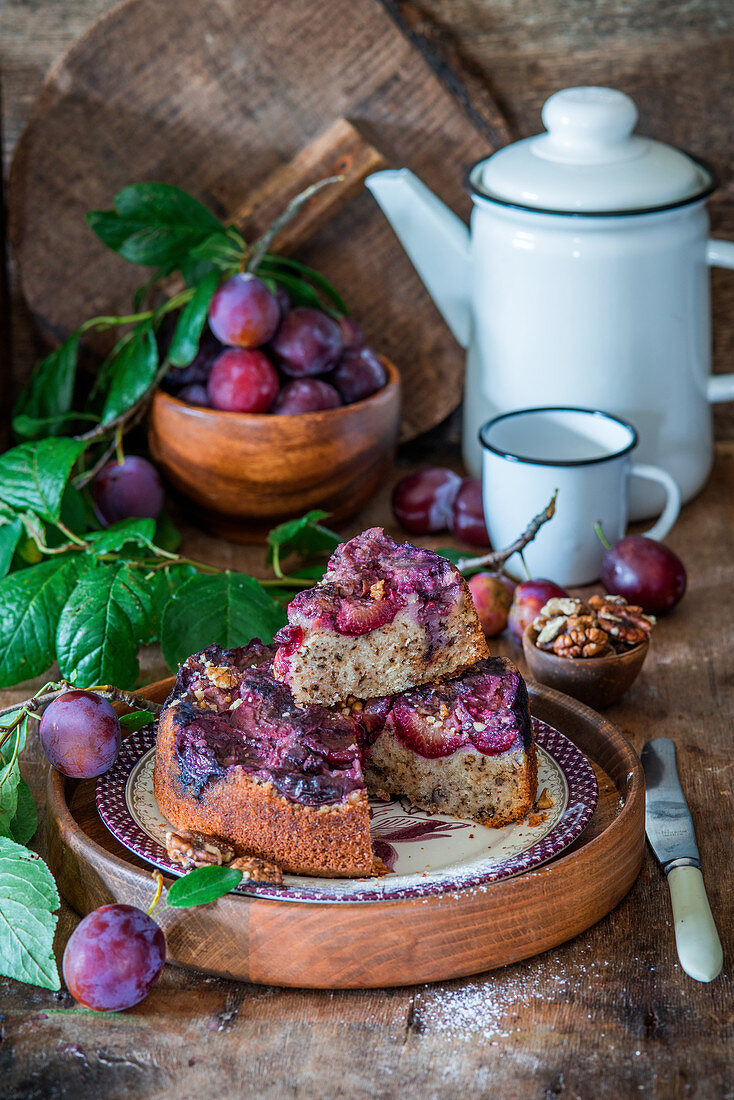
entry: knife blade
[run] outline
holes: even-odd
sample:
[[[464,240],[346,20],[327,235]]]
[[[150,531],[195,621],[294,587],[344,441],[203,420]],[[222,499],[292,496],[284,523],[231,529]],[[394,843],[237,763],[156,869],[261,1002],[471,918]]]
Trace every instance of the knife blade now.
[[[646,834],[651,847],[666,876],[671,896],[678,956],[685,972],[698,981],[710,982],[720,973],[723,963],[723,951],[710,908],[700,868],[700,858],[691,817],[680,783],[677,770],[675,744],[670,738],[656,738],[647,742],[642,749],[641,758],[646,784]]]

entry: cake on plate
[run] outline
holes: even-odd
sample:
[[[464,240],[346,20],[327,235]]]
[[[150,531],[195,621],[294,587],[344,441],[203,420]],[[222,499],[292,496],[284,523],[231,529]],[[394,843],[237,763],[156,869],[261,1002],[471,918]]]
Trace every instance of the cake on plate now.
[[[537,761],[525,684],[518,670],[505,658],[495,657],[480,661],[460,675],[436,684],[424,685],[395,696],[365,702],[361,711],[363,776],[369,792],[382,796],[403,795],[419,808],[474,820],[491,827],[502,827],[525,816],[533,807],[537,790]]]
[[[228,842],[238,852],[274,862],[284,870],[303,874],[352,877],[375,873],[369,826],[368,792],[381,796],[406,795],[416,806],[500,826],[525,815],[536,795],[536,759],[524,681],[511,663],[498,657],[484,660],[445,682],[332,708],[314,704],[298,707],[289,689],[274,676],[275,647],[255,642],[232,651],[213,646],[183,663],[159,721],[153,786],[160,810],[177,830],[216,837]]]
[[[154,774],[154,791],[160,810],[176,829],[216,837],[229,842],[237,852],[273,861],[285,871],[324,876],[358,876],[373,873],[367,796],[361,770],[358,739],[359,727],[356,717],[319,706],[297,707],[287,686],[274,679],[272,668],[275,648],[255,641],[243,647],[226,651],[214,645],[180,665],[174,688],[159,719]]]
[[[380,528],[372,528],[336,548],[323,579],[315,587],[297,594],[288,606],[288,624],[274,638],[279,645],[274,665],[275,676],[289,686],[298,705],[313,703],[328,705],[344,702],[350,695],[360,699],[398,693],[414,686],[454,675],[488,655],[486,642],[466,581],[452,563],[429,549],[397,543]]]

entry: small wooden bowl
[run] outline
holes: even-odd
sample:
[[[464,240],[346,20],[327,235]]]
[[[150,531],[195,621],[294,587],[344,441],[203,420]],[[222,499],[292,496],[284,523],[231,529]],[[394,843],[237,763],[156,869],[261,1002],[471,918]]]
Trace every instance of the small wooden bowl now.
[[[391,469],[400,426],[400,377],[395,365],[382,358],[389,378],[386,387],[362,401],[335,409],[290,416],[226,412],[189,405],[162,391],[156,392],[150,409],[148,435],[151,453],[171,485],[194,503],[204,525],[212,532],[237,541],[260,541],[269,528],[317,507],[329,513],[335,524],[357,513],[380,486]]]
[[[526,628],[523,637],[523,651],[533,679],[573,697],[597,710],[606,708],[621,698],[633,683],[641,669],[649,648],[648,640],[629,650],[609,657],[591,658],[567,658],[536,648],[537,631],[531,625]]]

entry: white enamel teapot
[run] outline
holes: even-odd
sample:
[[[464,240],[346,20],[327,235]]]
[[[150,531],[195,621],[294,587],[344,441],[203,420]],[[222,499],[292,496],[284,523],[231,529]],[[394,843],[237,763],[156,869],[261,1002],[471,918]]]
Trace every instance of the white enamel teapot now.
[[[620,92],[600,86],[560,90],[546,102],[541,115],[547,132],[510,145],[476,164],[467,177],[474,204],[470,229],[407,169],[374,173],[366,181],[459,343],[467,349],[463,440],[465,465],[477,476],[482,471],[478,428],[496,414],[530,406],[571,405],[603,410],[633,422],[641,435],[636,460],[661,466],[674,477],[686,501],[705,483],[712,462],[712,421],[710,403],[734,399],[734,374],[710,376],[710,265],[734,268],[734,243],[710,239],[705,199],[717,185],[710,168],[681,151],[633,133],[638,113],[632,99]],[[659,486],[634,482],[629,511],[635,520],[655,514],[663,504]]]

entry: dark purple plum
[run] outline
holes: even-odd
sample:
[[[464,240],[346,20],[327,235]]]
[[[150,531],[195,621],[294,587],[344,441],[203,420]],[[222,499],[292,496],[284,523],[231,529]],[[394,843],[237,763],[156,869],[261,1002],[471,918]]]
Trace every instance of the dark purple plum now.
[[[208,396],[212,407],[219,410],[247,413],[265,413],[270,409],[278,393],[279,383],[277,372],[265,354],[261,351],[231,348],[224,351],[213,365],[207,385]]]
[[[333,383],[341,395],[345,404],[350,404],[363,399],[382,389],[387,384],[387,373],[377,354],[369,347],[356,347],[346,349],[332,377]]]
[[[322,380],[310,378],[294,379],[286,384],[279,393],[272,410],[275,415],[293,415],[335,408],[342,405],[341,397],[334,387]]]
[[[40,737],[43,748],[51,764],[59,771],[72,778],[93,778],[106,772],[115,761],[121,742],[121,731],[119,719],[111,704],[97,694],[74,688],[51,702],[44,712],[40,724]]]
[[[284,372],[291,377],[300,377],[320,374],[333,369],[341,354],[343,345],[338,323],[321,311],[305,307],[296,307],[285,316],[272,342],[272,347]]]
[[[279,309],[281,319],[292,309],[292,303],[290,297],[286,290],[280,285],[276,285],[275,294]]]
[[[95,477],[91,486],[92,497],[98,517],[104,527],[128,518],[138,517],[157,518],[163,505],[164,493],[159,474],[152,464],[140,456],[127,455],[121,464],[113,460],[104,465]]]
[[[364,344],[364,335],[360,325],[350,317],[344,316],[338,322],[344,349],[361,348]]]
[[[633,535],[624,538],[605,551],[600,572],[602,583],[608,593],[623,596],[629,603],[640,606],[647,614],[657,614],[671,610],[680,600],[686,591],[687,577],[684,565],[674,552],[661,543],[643,536]]]
[[[238,273],[223,283],[214,294],[209,310],[209,325],[215,336],[225,345],[249,349],[260,347],[272,337],[280,323],[281,313],[277,298],[257,276],[247,273]]]
[[[453,503],[451,519],[449,523],[450,530],[455,537],[468,544],[481,547],[488,547],[490,543],[484,516],[481,478],[466,478],[462,482]]]
[[[77,926],[68,940],[64,953],[62,966],[64,981],[75,1000],[85,1007],[101,1011],[121,1011],[137,1004],[144,999],[158,981],[166,960],[166,944],[164,934],[156,922],[142,910],[128,904],[109,904],[92,911]]]
[[[210,407],[211,405],[206,385],[195,383],[186,386],[181,389],[177,395],[178,399],[192,405],[204,407]]]
[[[392,510],[399,523],[409,532],[415,534],[428,534],[446,530],[451,520],[453,503],[461,485],[460,477],[448,468],[428,467],[408,475],[395,485],[392,497]]]
[[[163,388],[178,396],[182,388],[196,384],[205,385],[214,362],[224,349],[224,345],[207,329],[202,333],[198,353],[189,365],[181,368],[171,367],[163,381]]]

